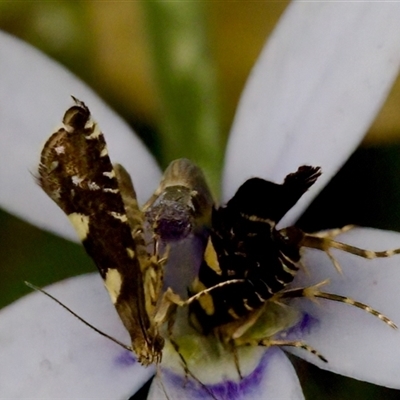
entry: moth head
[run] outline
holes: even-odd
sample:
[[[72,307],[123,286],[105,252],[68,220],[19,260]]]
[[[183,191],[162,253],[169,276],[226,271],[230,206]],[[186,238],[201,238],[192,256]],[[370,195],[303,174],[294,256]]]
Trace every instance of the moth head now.
[[[146,210],[145,214],[155,233],[164,241],[170,241],[181,240],[191,233],[194,223],[194,207],[192,201],[192,195],[189,188],[182,186],[170,186],[165,189],[151,206]]]
[[[90,118],[90,111],[84,103],[73,97],[74,101],[75,101],[75,105],[69,108],[66,112],[63,118],[63,124],[68,128],[79,129],[84,129],[86,125]]]

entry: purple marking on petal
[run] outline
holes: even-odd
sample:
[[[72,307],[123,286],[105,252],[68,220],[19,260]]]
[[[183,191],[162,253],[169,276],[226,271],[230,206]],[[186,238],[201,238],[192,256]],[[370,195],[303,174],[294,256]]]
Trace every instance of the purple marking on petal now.
[[[137,361],[133,353],[127,350],[123,351],[115,358],[114,363],[119,367],[129,367],[135,364]]]
[[[294,337],[298,338],[300,337],[305,333],[310,333],[315,327],[319,325],[319,320],[311,315],[311,314],[304,312],[302,316],[302,317],[297,324],[285,331],[285,334],[286,338],[289,337]]]
[[[227,380],[217,384],[211,385],[202,384],[189,377],[185,377],[174,373],[169,370],[163,370],[163,379],[171,381],[167,384],[177,387],[181,387],[184,392],[186,393],[188,398],[195,399],[210,399],[210,394],[212,394],[215,398],[220,399],[239,400],[251,397],[252,393],[257,391],[262,379],[265,379],[265,370],[274,351],[278,350],[275,348],[268,348],[257,366],[251,373],[240,380],[238,376],[238,381]]]

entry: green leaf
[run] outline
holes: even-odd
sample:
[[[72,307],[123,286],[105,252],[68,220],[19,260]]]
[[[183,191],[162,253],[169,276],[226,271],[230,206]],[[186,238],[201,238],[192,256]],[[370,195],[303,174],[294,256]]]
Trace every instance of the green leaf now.
[[[216,76],[214,61],[208,47],[207,27],[203,4],[199,2],[172,2],[155,1],[144,3],[147,19],[147,25],[154,59],[155,71],[161,97],[162,108],[159,130],[161,134],[163,166],[173,159],[187,157],[199,165],[205,172],[214,193],[218,191],[220,171],[222,166],[224,144],[220,134]]]

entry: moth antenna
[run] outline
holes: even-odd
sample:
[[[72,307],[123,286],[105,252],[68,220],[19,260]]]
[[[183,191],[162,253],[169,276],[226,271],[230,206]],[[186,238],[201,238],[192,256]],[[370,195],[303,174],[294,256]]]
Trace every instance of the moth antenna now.
[[[80,321],[93,330],[104,337],[112,341],[127,350],[133,352],[132,347],[126,345],[121,342],[113,337],[103,332],[85,320],[56,298],[42,288],[36,286],[29,282],[25,281],[25,285],[36,291],[37,291],[45,295],[54,301],[62,307]]]

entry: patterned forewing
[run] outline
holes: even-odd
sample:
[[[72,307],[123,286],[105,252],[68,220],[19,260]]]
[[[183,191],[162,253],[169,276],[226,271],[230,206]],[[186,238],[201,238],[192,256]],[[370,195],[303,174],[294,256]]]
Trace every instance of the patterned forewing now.
[[[116,173],[111,163],[104,138],[97,124],[91,119],[89,109],[81,102],[76,99],[76,105],[70,108],[65,114],[62,127],[49,138],[42,151],[38,179],[42,188],[59,206],[67,214],[87,252],[91,256],[104,280],[107,289],[120,317],[130,334],[133,348],[141,362],[145,364],[158,360],[160,356],[162,341],[155,332],[151,332],[151,325],[145,305],[145,293],[142,270],[146,268],[141,265],[147,263],[147,255],[140,246],[143,232],[140,219],[132,222],[132,218],[128,218]],[[130,205],[137,208],[136,197]],[[137,234],[136,239],[131,233],[136,230]],[[132,228],[132,223],[139,225]]]

